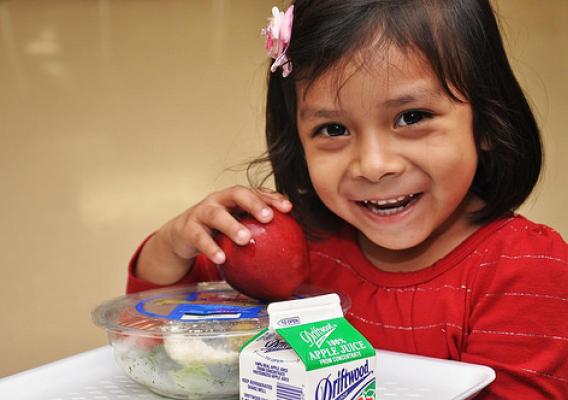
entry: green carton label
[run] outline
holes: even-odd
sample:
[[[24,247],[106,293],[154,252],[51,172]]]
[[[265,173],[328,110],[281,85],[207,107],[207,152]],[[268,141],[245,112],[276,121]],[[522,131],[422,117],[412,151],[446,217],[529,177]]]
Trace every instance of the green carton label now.
[[[284,328],[276,330],[279,335],[293,348],[300,358],[308,371],[335,365],[375,355],[375,351],[371,344],[344,318],[337,318]]]

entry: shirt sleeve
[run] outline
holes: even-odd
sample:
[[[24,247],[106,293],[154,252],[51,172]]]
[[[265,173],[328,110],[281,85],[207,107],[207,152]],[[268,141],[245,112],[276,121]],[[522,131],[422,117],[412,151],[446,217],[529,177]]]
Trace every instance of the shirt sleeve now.
[[[568,399],[568,322],[568,246],[555,231],[539,226],[532,232],[505,245],[497,252],[488,251],[484,261],[479,267],[471,300],[470,315],[462,361],[491,366],[496,372],[496,381],[483,392],[479,399]]]
[[[153,235],[152,233],[138,247],[132,257],[128,265],[128,272],[126,290],[126,294],[134,293],[146,290],[156,289],[171,286],[185,285],[198,282],[215,281],[221,280],[220,275],[214,263],[202,254],[198,254],[195,259],[193,265],[187,275],[183,277],[180,281],[170,285],[159,285],[142,279],[136,276],[136,267],[139,256],[144,246]]]

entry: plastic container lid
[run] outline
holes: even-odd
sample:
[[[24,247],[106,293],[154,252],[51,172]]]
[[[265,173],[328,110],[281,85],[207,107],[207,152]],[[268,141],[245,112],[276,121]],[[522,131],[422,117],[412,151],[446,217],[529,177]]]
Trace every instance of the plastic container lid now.
[[[112,299],[96,307],[92,314],[95,324],[105,328],[110,332],[121,334],[160,337],[174,333],[188,334],[198,336],[211,336],[255,333],[268,325],[268,316],[266,310],[266,304],[250,298],[236,291],[224,282],[205,282],[193,285],[145,291]]]
[[[253,334],[268,326],[267,304],[248,297],[234,290],[224,281],[218,282],[205,282],[183,287],[172,287],[141,292],[116,298],[101,304],[91,314],[96,325],[103,327],[110,333],[160,338],[172,334],[181,334],[210,337]],[[307,286],[302,286],[294,297],[301,298],[328,293],[330,292]],[[349,298],[340,295],[343,310],[349,309],[350,304]]]

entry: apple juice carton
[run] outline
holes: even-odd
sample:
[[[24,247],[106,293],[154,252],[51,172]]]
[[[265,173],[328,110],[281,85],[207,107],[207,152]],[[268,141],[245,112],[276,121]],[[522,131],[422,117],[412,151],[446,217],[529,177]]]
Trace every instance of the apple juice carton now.
[[[343,316],[339,298],[335,293],[311,298],[272,303],[268,305],[269,326],[243,346],[239,360],[240,384],[240,400],[375,400],[375,350],[371,345]]]

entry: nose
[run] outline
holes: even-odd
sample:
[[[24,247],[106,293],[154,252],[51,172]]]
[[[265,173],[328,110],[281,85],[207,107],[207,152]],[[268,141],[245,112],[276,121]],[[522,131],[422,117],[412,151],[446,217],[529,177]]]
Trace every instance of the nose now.
[[[405,166],[404,158],[397,149],[397,145],[394,140],[385,135],[370,134],[368,135],[363,135],[359,139],[354,147],[354,152],[351,164],[351,173],[353,178],[362,178],[372,182],[377,182],[386,178],[398,176],[404,172]]]

